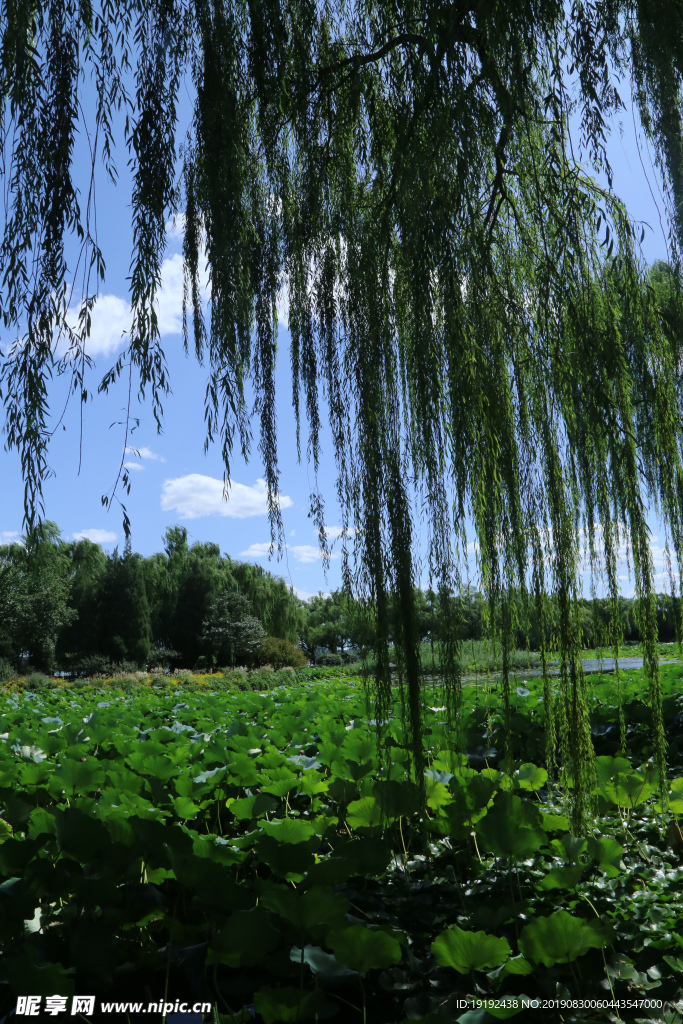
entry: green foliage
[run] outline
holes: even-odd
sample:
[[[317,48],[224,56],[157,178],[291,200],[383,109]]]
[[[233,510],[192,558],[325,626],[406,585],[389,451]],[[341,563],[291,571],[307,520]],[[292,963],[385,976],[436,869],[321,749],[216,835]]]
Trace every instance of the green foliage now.
[[[562,654],[560,692],[551,724],[548,688],[548,770],[560,759],[572,781],[574,819],[584,827],[593,766],[584,683],[576,663],[587,621],[577,600],[580,529],[596,568],[596,526],[604,538],[611,640],[617,636],[616,550],[625,524],[633,562],[640,638],[645,645],[656,769],[663,786],[666,756],[656,646],[657,610],[645,502],[656,499],[679,561],[683,548],[680,246],[683,240],[682,43],[680,4],[655,2],[474,4],[468,5],[273,2],[110,4],[99,14],[75,0],[15,0],[2,20],[3,167],[10,167],[2,241],[4,272],[0,305],[6,336],[16,338],[0,367],[7,445],[20,456],[29,534],[37,527],[48,463],[50,376],[67,374],[73,392],[87,399],[88,335],[97,288],[85,283],[75,327],[70,286],[82,261],[101,281],[106,261],[92,233],[96,152],[79,182],[75,142],[83,114],[76,85],[92,71],[95,114],[87,132],[114,181],[115,115],[121,110],[132,181],[131,325],[126,348],[98,385],[106,393],[129,366],[159,425],[169,380],[156,309],[168,215],[184,212],[184,342],[211,365],[205,412],[207,443],[219,441],[228,479],[233,446],[250,451],[253,385],[273,540],[283,540],[275,411],[278,292],[287,281],[297,449],[303,399],[313,474],[321,461],[321,395],[329,415],[344,528],[341,539],[346,589],[359,597],[375,667],[378,719],[391,704],[390,635],[407,685],[405,707],[417,777],[423,779],[420,641],[426,616],[415,597],[417,492],[428,520],[430,571],[442,620],[438,638],[451,720],[459,702],[458,644],[466,510],[474,522],[485,605],[503,651],[505,714],[510,724],[508,651],[535,604],[542,651],[550,643],[543,603],[551,588],[558,594],[556,638]],[[665,177],[672,263],[649,274],[640,260],[635,226],[613,189],[605,138],[622,105],[616,82],[629,80],[643,127]],[[225,587],[218,554],[178,533],[168,539],[173,571],[160,639],[192,666],[201,658],[201,625]],[[60,570],[36,560],[18,609],[36,666],[49,670],[59,630],[69,615]],[[330,615],[307,635],[281,589],[265,632],[303,638],[313,652],[347,633]],[[105,640],[111,657],[145,660],[151,630],[137,581],[129,634],[120,622]],[[191,126],[178,168],[178,102],[187,75],[194,93]],[[309,498],[326,560],[332,543],[317,486]],[[199,272],[205,252],[212,284],[211,318],[206,324]],[[58,355],[53,339],[63,336],[70,347]],[[590,174],[605,171],[607,188]]]
[[[432,951],[438,963],[442,966],[451,967],[463,974],[476,970],[480,971],[501,966],[511,955],[510,947],[507,941],[482,932],[466,932],[456,926],[452,926],[432,943]]]
[[[350,1022],[432,1016],[471,997],[474,973],[479,997],[497,1000],[496,1014],[522,1010],[525,996],[510,993],[560,991],[564,999],[602,999],[608,977],[618,998],[675,998],[680,986],[678,895],[683,874],[676,851],[662,851],[653,831],[665,816],[655,792],[627,807],[606,797],[631,777],[648,775],[629,758],[600,755],[592,795],[600,808],[589,838],[570,834],[559,788],[542,777],[542,764],[514,761],[504,773],[495,750],[481,772],[450,751],[443,709],[426,709],[431,766],[426,777],[426,810],[420,801],[396,693],[384,726],[370,719],[360,679],[340,680],[332,673],[314,685],[293,681],[262,692],[221,689],[222,677],[207,677],[193,689],[177,678],[132,688],[130,693],[86,686],[0,694],[0,748],[0,981],[0,1013],[10,1012],[20,991],[69,993],[81,987],[73,979],[87,973],[89,990],[103,997],[123,972],[131,998],[141,997],[166,974],[150,972],[150,963],[167,963],[169,941],[197,970],[169,974],[181,1000],[201,990],[239,1017],[242,1005],[255,1005],[263,1022],[338,1014]],[[486,729],[497,744],[504,733],[499,694],[472,685],[463,692],[463,739],[471,751]],[[543,752],[543,681],[528,680],[529,693],[513,720],[513,744]],[[636,745],[649,734],[630,689],[646,685],[643,672],[624,684],[627,734]],[[677,713],[682,708],[679,665],[663,671],[664,698]],[[597,682],[592,711],[616,714],[616,686]],[[379,729],[389,735],[388,765],[380,758]],[[671,780],[671,800],[681,792],[680,778]]]
[[[284,667],[289,667],[295,670],[307,666],[307,660],[302,650],[289,641],[275,637],[268,637],[262,642],[259,656],[265,663],[269,663],[276,671]]]
[[[519,941],[520,949],[526,958],[534,962],[550,967],[558,963],[569,963],[586,954],[589,950],[606,946],[610,940],[610,929],[605,927],[601,922],[589,921],[574,916],[563,910],[546,917],[536,917],[522,931]]]
[[[27,690],[34,691],[43,690],[47,689],[51,681],[44,673],[36,672],[32,672],[26,677],[24,685]]]
[[[14,678],[17,674],[13,668],[8,658],[0,657],[0,683],[5,683]]]

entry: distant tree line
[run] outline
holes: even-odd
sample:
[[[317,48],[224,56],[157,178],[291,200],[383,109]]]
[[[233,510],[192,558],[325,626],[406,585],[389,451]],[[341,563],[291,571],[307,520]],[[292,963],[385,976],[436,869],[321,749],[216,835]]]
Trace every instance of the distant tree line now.
[[[312,663],[339,664],[357,657],[359,651],[372,646],[373,617],[370,611],[349,600],[340,590],[328,595],[317,594],[308,603],[299,643]],[[435,646],[447,639],[446,633],[456,626],[463,641],[481,641],[501,630],[499,611],[491,611],[482,593],[472,588],[450,601],[449,617],[446,621],[438,594],[428,588],[424,590],[415,588],[416,635],[420,643]],[[588,648],[610,646],[610,602],[606,599],[579,600],[578,611],[582,646]],[[525,603],[518,593],[514,618],[513,643],[520,649],[538,650],[541,638],[538,613],[533,599]],[[676,619],[680,614],[680,601],[667,594],[657,594],[657,615],[658,637],[661,642],[676,641]],[[633,600],[621,596],[618,600],[618,637],[625,643],[640,641],[637,603]],[[553,647],[557,640],[559,615],[556,597],[550,595],[546,601],[546,643]],[[399,622],[396,599],[390,595],[388,620],[390,644],[395,641]]]
[[[145,558],[129,548],[108,554],[88,539],[64,542],[55,523],[44,522],[22,542],[0,547],[0,657],[16,667],[27,662],[36,670],[101,671],[108,666],[208,668],[244,664],[250,666],[267,661],[298,666],[307,664],[298,643],[306,607],[286,583],[257,565],[232,560],[214,543],[199,542],[189,545],[186,528],[175,526],[166,531],[163,551]]]
[[[164,535],[164,550],[146,558],[132,551],[130,545],[107,555],[99,545],[85,539],[65,543],[56,524],[46,521],[20,542],[0,547],[0,657],[15,667],[30,665],[40,671],[62,670],[91,674],[113,666],[211,669],[215,666],[337,664],[355,660],[372,646],[375,626],[372,611],[338,590],[303,602],[285,582],[257,565],[235,561],[210,542],[189,543],[186,528],[171,526]],[[415,589],[418,641],[437,646],[456,621],[463,641],[484,639],[500,626],[481,593],[471,588],[451,601],[448,623],[435,591]],[[579,602],[580,628],[584,647],[608,646],[610,641],[610,604],[598,599]],[[540,638],[538,618],[533,600],[526,606],[518,597],[514,640],[518,648],[538,649]],[[677,601],[662,593],[656,598],[659,639],[664,642],[676,640]],[[639,641],[637,608],[633,600],[619,598],[621,638],[627,642]],[[552,596],[547,599],[546,624],[551,642],[557,610]],[[389,641],[393,643],[399,622],[394,600],[389,601]]]

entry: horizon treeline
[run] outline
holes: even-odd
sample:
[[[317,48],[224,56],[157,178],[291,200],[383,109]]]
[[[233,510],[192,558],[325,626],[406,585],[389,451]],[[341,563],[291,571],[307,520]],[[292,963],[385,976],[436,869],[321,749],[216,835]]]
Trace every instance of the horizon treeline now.
[[[55,523],[45,521],[22,542],[0,546],[0,658],[15,668],[88,674],[117,668],[210,669],[229,666],[333,664],[355,661],[373,645],[373,615],[339,590],[303,601],[285,581],[255,564],[235,561],[212,542],[188,543],[187,529],[176,525],[165,530],[163,550],[145,558],[127,546],[107,555],[98,544],[86,539],[64,542]],[[447,625],[442,618],[442,604],[432,589],[414,591],[419,643],[438,646],[457,620],[462,641],[481,641],[492,635],[492,614],[482,594],[471,587],[453,601]],[[580,600],[577,608],[583,647],[610,646],[610,602],[606,599]],[[519,594],[513,640],[518,648],[537,650],[541,639],[534,602],[529,601],[526,612]],[[675,640],[679,601],[666,594],[656,596],[659,640],[666,643]],[[636,601],[618,598],[623,642],[639,641]],[[547,601],[548,641],[551,645],[557,608],[552,595]],[[398,620],[391,600],[389,620],[390,643]],[[493,614],[493,633],[499,627]]]

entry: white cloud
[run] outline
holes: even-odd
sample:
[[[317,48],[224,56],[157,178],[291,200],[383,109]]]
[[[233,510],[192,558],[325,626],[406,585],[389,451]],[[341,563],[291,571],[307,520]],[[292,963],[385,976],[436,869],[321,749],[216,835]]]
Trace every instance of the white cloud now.
[[[325,529],[325,533],[327,540],[333,543],[338,539],[341,538],[353,536],[357,531],[354,527],[328,526]]]
[[[15,542],[20,536],[19,531],[2,531],[0,534],[0,541],[4,544]]]
[[[264,557],[269,555],[271,548],[270,542],[265,542],[263,543],[252,543],[248,548],[241,552],[240,551],[241,556],[259,558]]]
[[[132,311],[128,299],[109,294],[100,294],[92,305],[90,335],[86,342],[86,353],[93,358],[100,356],[108,357],[125,349],[127,344],[127,336],[132,324]],[[180,334],[182,327],[183,259],[179,252],[163,259],[160,276],[160,286],[157,292],[156,304],[160,336]],[[210,298],[209,277],[204,254],[200,252],[200,292],[202,300],[205,304]],[[166,225],[171,243],[182,240],[183,220],[178,217],[175,230],[170,222]],[[69,308],[68,321],[72,329],[78,330],[79,305]],[[59,355],[64,354],[68,348],[68,339],[61,338],[58,347]]]
[[[174,218],[167,220],[165,227],[169,240],[173,244],[178,244],[182,243],[183,239],[185,223],[186,218],[184,213],[180,213]]]
[[[145,467],[139,463],[129,462],[124,462],[124,468],[134,471],[142,471]]]
[[[100,294],[91,310],[91,322],[90,335],[86,342],[86,352],[90,357],[107,356],[126,348],[125,336],[131,327],[131,314],[129,302],[115,295]],[[68,319],[70,326],[73,330],[78,330],[78,307],[73,307],[69,310]],[[58,354],[64,354],[68,348],[68,339],[61,337],[58,347]]]
[[[323,558],[323,552],[317,547],[310,545],[295,545],[288,548],[288,552],[298,561],[305,564],[309,564],[314,562]],[[339,558],[338,554],[330,554],[331,559]]]
[[[302,564],[311,564],[323,558],[323,552],[319,547],[311,545],[286,545],[287,554]],[[240,553],[243,557],[261,558],[268,555],[270,551],[270,542],[257,542],[251,544],[248,548]],[[340,555],[332,553],[330,559],[337,559]]]
[[[126,451],[140,458],[145,459],[164,462],[166,461],[164,457],[145,446],[135,447],[137,446],[127,446]]]
[[[113,532],[101,529],[94,528],[72,533],[72,538],[75,540],[87,539],[96,544],[102,544],[113,543],[117,538],[117,534]]]
[[[234,482],[230,482],[227,502],[223,497],[224,487],[222,480],[198,474],[189,475],[165,481],[162,489],[161,506],[164,511],[174,510],[183,518],[191,519],[207,515],[219,515],[235,518],[246,518],[251,516],[267,514],[268,508],[266,482],[259,478],[252,487]],[[280,508],[286,508],[292,506],[292,500],[283,494],[280,498]]]

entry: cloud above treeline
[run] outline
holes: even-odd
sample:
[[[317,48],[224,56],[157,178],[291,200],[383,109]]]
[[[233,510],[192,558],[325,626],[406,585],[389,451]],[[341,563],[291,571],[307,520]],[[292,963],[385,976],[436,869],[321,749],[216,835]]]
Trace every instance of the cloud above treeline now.
[[[126,349],[132,322],[132,311],[128,298],[113,294],[102,293],[96,299],[90,313],[91,322],[89,338],[86,343],[86,354],[95,359],[99,357],[109,358]],[[182,329],[183,275],[183,259],[180,252],[175,252],[165,258],[162,263],[156,303],[160,337],[180,334]],[[203,248],[199,255],[200,296],[205,308],[210,299],[210,281],[205,252]],[[184,216],[179,216],[174,223],[169,220],[166,225],[167,241],[171,249],[178,247],[183,243]],[[285,282],[282,282],[277,301],[278,324],[286,328],[288,324],[289,308]],[[75,305],[69,309],[68,319],[70,327],[78,331],[80,305]],[[68,347],[68,340],[63,337],[58,344],[58,352],[63,355]]]
[[[232,518],[244,518],[268,514],[267,490],[265,480],[259,478],[253,486],[246,485],[231,481],[227,501],[223,498],[224,487],[223,480],[195,473],[165,481],[162,489],[161,508],[165,511],[175,511],[182,519],[192,519],[204,516],[217,515]],[[281,508],[291,507],[293,503],[287,495],[281,495],[279,501]]]
[[[323,558],[323,553],[320,548],[312,545],[286,545],[286,552],[288,556],[292,556],[295,560],[303,564],[312,564]],[[248,548],[240,552],[241,557],[258,558],[263,558],[270,554],[271,546],[270,542],[257,542],[251,544]],[[330,557],[333,559],[339,558],[338,554],[332,553]]]
[[[74,532],[71,538],[76,541],[86,539],[94,543],[103,545],[115,542],[117,539],[117,534],[111,531],[95,528]]]

